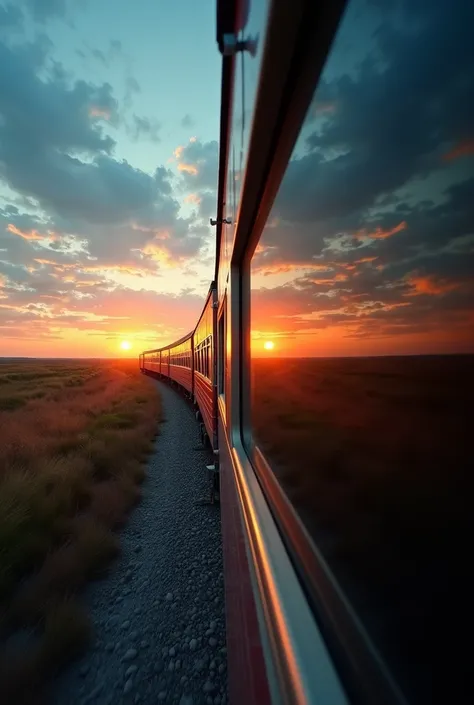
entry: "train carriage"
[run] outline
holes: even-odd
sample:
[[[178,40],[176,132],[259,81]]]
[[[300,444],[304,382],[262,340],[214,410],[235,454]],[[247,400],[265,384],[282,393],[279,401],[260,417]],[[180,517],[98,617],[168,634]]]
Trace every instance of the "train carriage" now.
[[[193,334],[192,332],[187,335],[178,341],[168,350],[169,358],[169,377],[183,387],[191,396],[193,393],[193,358],[192,354],[193,346]]]
[[[147,372],[151,373],[160,374],[160,351],[154,350],[149,351],[145,351],[140,357],[140,368],[143,372]]]
[[[215,345],[216,305],[216,286],[212,284],[209,291],[203,311],[194,331],[193,340],[194,374],[194,399],[200,411],[206,432],[213,448],[217,448],[216,403],[216,390],[215,357],[214,353]]]

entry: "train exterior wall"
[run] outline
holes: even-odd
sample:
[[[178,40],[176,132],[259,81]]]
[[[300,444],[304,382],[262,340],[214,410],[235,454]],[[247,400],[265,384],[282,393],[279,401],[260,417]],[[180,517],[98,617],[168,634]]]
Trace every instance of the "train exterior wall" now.
[[[195,400],[200,410],[207,434],[213,445],[214,445],[213,440],[215,429],[215,416],[213,402],[213,386],[209,379],[208,379],[198,372],[195,372],[194,381],[194,392]]]
[[[259,625],[246,544],[239,503],[239,493],[236,484],[234,469],[225,426],[220,413],[218,423],[220,484],[221,518],[225,583],[226,636],[228,655],[228,686],[229,702],[233,704],[245,703],[247,705],[270,705],[271,701],[260,635]]]
[[[192,376],[192,372],[191,368],[187,368],[175,365],[170,365],[169,370],[169,378],[175,381],[179,384],[187,391],[192,395],[193,383]]]
[[[194,388],[194,398],[200,410],[205,428],[213,448],[217,449],[217,434],[215,392],[216,379],[214,358],[215,352],[215,341],[216,335],[215,324],[216,287],[212,284],[203,311],[194,331],[193,340]]]

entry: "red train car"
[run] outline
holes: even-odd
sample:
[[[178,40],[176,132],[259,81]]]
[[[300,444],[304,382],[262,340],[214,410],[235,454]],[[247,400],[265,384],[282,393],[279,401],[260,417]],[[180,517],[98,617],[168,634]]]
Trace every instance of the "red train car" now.
[[[216,286],[212,284],[209,291],[203,311],[195,329],[193,337],[194,369],[194,399],[200,410],[205,429],[213,448],[217,449],[216,388],[216,378],[214,348],[216,319]]]
[[[167,351],[169,356],[169,377],[178,383],[187,391],[192,395],[193,391],[193,334],[192,332],[187,335],[178,341]]]

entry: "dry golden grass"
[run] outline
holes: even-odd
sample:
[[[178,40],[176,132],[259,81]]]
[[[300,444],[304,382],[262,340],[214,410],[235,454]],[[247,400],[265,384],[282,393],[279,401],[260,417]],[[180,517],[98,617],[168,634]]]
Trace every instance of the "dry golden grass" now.
[[[473,487],[472,472],[472,400],[474,396],[474,356],[406,357],[385,358],[283,359],[254,360],[253,366],[254,382],[253,415],[256,437],[291,499],[351,600],[409,689],[416,690],[415,681],[423,681],[421,689],[429,693],[432,674],[446,672],[445,665],[461,663],[462,659],[455,632],[467,609],[468,581]]]
[[[119,550],[119,544],[112,531],[123,524],[130,509],[139,500],[141,483],[145,476],[144,463],[151,449],[160,416],[159,398],[150,380],[140,374],[136,360],[112,360],[108,361],[26,361],[0,364],[0,688],[10,698],[29,697],[22,688],[25,682],[39,682],[86,643],[86,617],[70,598],[81,589],[87,580],[99,577]],[[19,630],[23,634],[26,628],[36,635],[28,647],[15,654],[8,647]],[[68,631],[67,621],[78,628]]]

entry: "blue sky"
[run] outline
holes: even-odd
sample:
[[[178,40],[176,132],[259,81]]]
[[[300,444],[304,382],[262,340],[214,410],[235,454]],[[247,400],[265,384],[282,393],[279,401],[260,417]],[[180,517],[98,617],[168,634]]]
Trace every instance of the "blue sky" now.
[[[103,0],[0,0],[0,355],[115,355],[124,339],[132,343],[134,353],[176,340],[193,327],[213,273],[215,233],[208,222],[216,213],[221,60],[215,39],[215,0],[113,2]],[[344,18],[315,93],[252,266],[253,340],[276,339],[279,354],[377,354],[473,350],[473,241],[474,137],[472,122],[474,87],[473,3],[465,3],[453,14],[449,0],[383,0],[353,0]],[[255,60],[244,54],[245,90],[237,86],[233,135],[237,150],[246,153],[263,40]],[[264,32],[265,1],[254,0],[246,33]],[[234,175],[234,184],[241,184],[241,164]]]
[[[163,343],[191,328],[212,275],[215,236],[208,223],[215,210],[220,94],[220,57],[215,39],[215,0],[169,2],[93,0],[24,0],[16,3],[0,2],[0,92],[0,121],[4,153],[0,155],[0,325],[2,335],[0,354],[28,354],[34,348],[40,354],[114,354],[123,337],[131,338],[136,351],[144,346]]]

